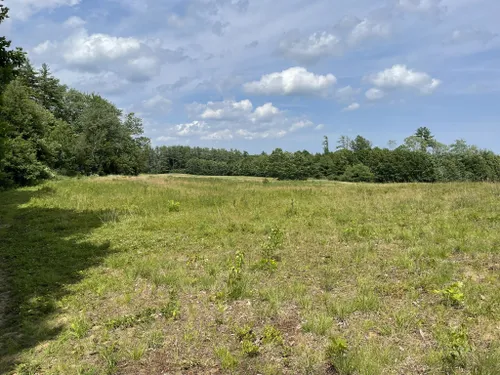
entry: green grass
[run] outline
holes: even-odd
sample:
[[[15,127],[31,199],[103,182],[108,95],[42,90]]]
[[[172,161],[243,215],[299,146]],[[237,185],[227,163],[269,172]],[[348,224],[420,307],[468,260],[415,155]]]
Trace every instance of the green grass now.
[[[247,178],[200,178],[185,176],[142,176],[70,179],[49,182],[39,186],[0,193],[0,374],[159,374],[163,373],[284,374],[500,374],[500,184],[419,184],[381,185],[322,182],[284,182]]]

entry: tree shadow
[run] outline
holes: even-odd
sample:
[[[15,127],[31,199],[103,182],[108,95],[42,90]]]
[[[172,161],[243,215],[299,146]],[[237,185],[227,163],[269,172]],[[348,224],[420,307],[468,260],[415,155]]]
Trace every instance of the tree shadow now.
[[[110,253],[110,242],[104,243],[98,246],[85,241],[85,236],[103,224],[102,218],[107,216],[105,211],[87,211],[79,212],[72,210],[36,207],[26,204],[34,197],[55,194],[48,186],[37,190],[17,190],[0,193],[0,373],[7,373],[13,369],[21,351],[31,348],[40,342],[56,337],[65,327],[61,324],[57,326],[49,322],[57,311],[57,302],[68,293],[68,285],[75,283],[82,279],[82,271],[98,264]]]

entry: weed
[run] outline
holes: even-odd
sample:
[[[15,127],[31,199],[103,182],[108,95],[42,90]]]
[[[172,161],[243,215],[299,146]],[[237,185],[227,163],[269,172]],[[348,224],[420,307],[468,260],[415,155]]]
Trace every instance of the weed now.
[[[290,217],[298,214],[298,212],[295,200],[293,199],[292,198],[290,205],[287,209],[285,213],[287,217]]]
[[[118,362],[118,355],[117,357],[118,346],[115,342],[113,344],[103,347],[99,352],[100,357],[104,360],[106,368],[107,374],[112,374],[116,371]]]
[[[280,330],[270,325],[266,325],[264,328],[262,336],[262,342],[265,344],[272,344],[283,345],[284,341]]]
[[[41,366],[38,364],[28,363],[30,364],[21,364],[16,367],[16,374],[21,375],[38,375],[40,370],[41,370]]]
[[[70,325],[69,330],[70,336],[75,338],[77,339],[81,339],[85,337],[91,327],[91,325],[84,317],[80,317],[71,322]]]
[[[329,363],[337,374],[346,375],[354,373],[354,367],[352,363],[352,359],[349,354],[349,350],[347,342],[344,338],[340,337],[334,337],[330,339],[328,345],[326,349],[326,356]]]
[[[215,349],[215,353],[219,360],[222,368],[227,370],[231,370],[235,369],[238,365],[238,361],[231,353],[227,348],[223,347],[219,347]]]
[[[230,272],[227,281],[227,295],[229,299],[235,300],[240,299],[244,295],[246,291],[247,283],[245,278],[243,274],[243,268],[245,263],[244,252],[237,251],[235,256],[234,263],[230,270]]]
[[[253,268],[259,270],[273,272],[277,270],[278,268],[278,264],[276,260],[268,258],[263,258],[259,260],[259,262],[254,265]]]
[[[173,290],[170,294],[170,297],[168,302],[164,307],[160,309],[160,313],[167,319],[177,320],[180,319],[180,304],[177,293]]]
[[[154,318],[155,310],[151,308],[148,308],[135,315],[128,315],[108,320],[105,325],[108,329],[129,328],[142,323],[148,323],[155,319]]]
[[[153,331],[147,338],[147,348],[152,349],[158,349],[162,347],[165,340],[165,338],[164,334],[160,331]]]
[[[277,251],[283,247],[284,233],[280,228],[275,227],[271,229],[271,231],[265,242],[261,243],[262,251],[262,256],[260,260],[252,268],[272,272],[277,270],[278,266],[278,261],[280,257],[277,252]]]
[[[325,314],[321,313],[315,313],[302,325],[302,329],[306,332],[310,332],[319,335],[326,335],[333,325],[333,318]]]
[[[144,355],[146,350],[146,347],[141,345],[138,345],[128,351],[129,356],[132,360],[137,361],[141,359]]]
[[[179,212],[180,210],[180,202],[175,201],[173,200],[169,200],[167,203],[167,208],[169,212]]]
[[[444,299],[444,303],[455,307],[460,306],[463,304],[465,297],[463,290],[464,285],[463,282],[456,282],[443,289],[439,290],[434,290],[434,293],[441,295]]]
[[[236,334],[239,340],[242,341],[246,340],[250,341],[254,341],[256,338],[256,336],[253,330],[249,325],[245,325],[245,326],[236,328]]]
[[[254,342],[247,339],[244,339],[241,343],[242,353],[250,357],[254,357],[258,355],[260,352],[260,347],[255,343]]]
[[[469,340],[468,332],[464,326],[453,328],[451,328],[441,337],[440,342],[442,353],[442,357],[445,367],[449,367],[453,368],[458,367],[464,367],[466,363],[466,356],[472,349]]]

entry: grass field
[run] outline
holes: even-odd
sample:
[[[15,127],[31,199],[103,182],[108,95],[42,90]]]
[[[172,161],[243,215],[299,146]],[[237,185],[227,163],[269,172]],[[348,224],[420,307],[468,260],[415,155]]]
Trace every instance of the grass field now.
[[[500,184],[369,185],[322,182],[283,182],[255,179],[142,176],[72,179],[50,182],[41,186],[0,193],[0,374],[145,374],[457,374],[500,375]]]

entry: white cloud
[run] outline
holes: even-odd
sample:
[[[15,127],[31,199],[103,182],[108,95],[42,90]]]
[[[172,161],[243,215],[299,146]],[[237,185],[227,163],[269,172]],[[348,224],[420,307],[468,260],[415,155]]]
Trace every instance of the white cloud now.
[[[200,137],[200,139],[207,140],[230,140],[234,138],[233,132],[229,129],[223,129],[225,130],[220,130]]]
[[[360,108],[360,104],[356,102],[354,103],[353,103],[343,109],[343,111],[354,111]]]
[[[265,75],[258,81],[250,82],[243,85],[245,91],[252,94],[269,95],[325,95],[328,91],[337,81],[335,76],[331,74],[323,75],[317,75],[312,73],[301,67],[294,67],[283,71]]]
[[[186,106],[188,114],[194,121],[188,124],[177,125],[170,129],[172,136],[198,136],[202,139],[209,140],[227,140],[239,138],[247,139],[280,138],[290,132],[297,131],[304,128],[315,126],[312,122],[306,119],[300,119],[293,117],[287,117],[286,113],[282,111],[271,103],[266,103],[255,108],[250,100],[235,101],[231,100],[217,102],[209,102],[205,104],[195,103]]]
[[[209,127],[207,123],[203,121],[194,121],[190,123],[188,123],[175,125],[173,129],[174,129],[176,135],[185,137],[186,136],[191,136],[196,135],[203,136],[207,134]]]
[[[380,88],[390,89],[403,88],[412,88],[417,90],[424,94],[429,94],[435,91],[441,83],[441,81],[430,76],[426,73],[413,71],[414,70],[409,69],[404,65],[394,65],[393,67],[375,74],[368,78],[371,83]]]
[[[478,42],[487,43],[489,42],[498,36],[498,34],[493,33],[489,31],[476,28],[469,27],[467,28],[459,29],[455,29],[452,33],[451,37],[449,39],[451,43],[463,43]]]
[[[50,10],[65,6],[76,6],[82,1],[80,0],[15,0],[8,3],[7,6],[9,7],[10,11],[9,15],[15,19],[26,20],[31,16],[36,13],[46,9]]]
[[[263,120],[267,120],[271,119],[280,114],[280,110],[278,108],[274,107],[272,103],[267,103],[257,108],[256,109],[254,113],[256,119]]]
[[[34,48],[35,53],[44,57],[47,62],[53,61],[60,64],[61,59],[67,64],[67,68],[95,74],[106,72],[113,72],[131,82],[142,82],[147,81],[160,73],[162,64],[166,61],[178,62],[183,60],[183,52],[166,50],[159,47],[154,48],[147,45],[135,37],[119,37],[101,33],[91,34],[83,26],[74,28],[73,33],[67,38],[61,42],[45,41]],[[73,19],[71,23],[78,24],[79,20]]]
[[[384,91],[381,90],[376,88],[372,88],[368,90],[367,90],[365,94],[366,98],[369,100],[373,101],[377,100],[382,99],[385,95]]]
[[[294,132],[301,129],[310,127],[314,126],[314,123],[308,120],[299,120],[301,121],[294,122],[290,128],[289,130],[290,132]]]
[[[239,102],[232,101],[214,102],[209,102],[205,105],[200,105],[196,103],[188,108],[196,116],[201,109],[203,111],[199,117],[204,120],[216,120],[223,121],[236,119],[242,116],[245,116],[252,112],[253,106],[249,100],[243,100]]]
[[[81,18],[76,16],[72,16],[65,21],[63,25],[68,28],[78,28],[82,27],[87,23]]]
[[[33,48],[33,52],[36,54],[41,55],[47,52],[52,49],[53,49],[58,45],[55,43],[47,40],[39,44]]]
[[[141,48],[141,44],[138,39],[131,37],[116,37],[105,34],[95,34],[89,35],[86,30],[81,30],[69,38],[65,44],[66,48],[63,55],[64,59],[70,64],[83,65],[93,64],[105,61],[111,61],[137,54]]]
[[[338,100],[343,101],[352,101],[352,100],[355,96],[359,94],[360,90],[361,89],[355,89],[349,85],[341,88],[336,91],[335,96]]]
[[[263,139],[274,138],[274,139],[283,137],[287,134],[287,130],[268,130],[257,132],[249,131],[245,129],[240,129],[236,131],[236,135],[247,140]]]
[[[353,45],[357,44],[365,40],[376,38],[384,38],[390,35],[391,31],[390,25],[386,23],[381,22],[377,22],[367,19],[361,21],[353,28],[348,37],[348,42]]]
[[[318,131],[324,129],[325,125],[324,124],[320,124],[318,125],[314,128],[314,129]]]
[[[280,42],[279,49],[284,55],[300,62],[313,62],[328,56],[339,56],[342,54],[343,50],[341,39],[335,35],[324,31],[314,33],[307,37],[303,38],[286,38]]]
[[[172,105],[172,101],[166,98],[165,98],[158,94],[142,102],[144,108],[155,111],[166,113],[170,111]]]

